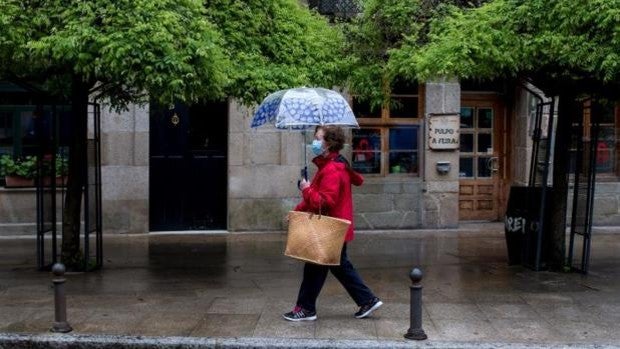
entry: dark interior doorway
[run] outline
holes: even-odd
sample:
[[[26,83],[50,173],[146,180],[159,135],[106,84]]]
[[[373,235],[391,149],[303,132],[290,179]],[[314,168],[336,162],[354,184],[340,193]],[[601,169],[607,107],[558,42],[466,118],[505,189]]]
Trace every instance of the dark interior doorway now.
[[[151,104],[150,128],[150,231],[205,230],[226,229],[227,205],[227,167],[228,127],[228,103],[224,101],[190,105],[176,104],[172,109]]]

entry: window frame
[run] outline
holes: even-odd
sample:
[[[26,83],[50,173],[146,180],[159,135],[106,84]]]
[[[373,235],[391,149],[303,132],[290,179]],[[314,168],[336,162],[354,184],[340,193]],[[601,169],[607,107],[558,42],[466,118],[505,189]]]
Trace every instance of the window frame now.
[[[381,155],[380,169],[379,173],[366,173],[363,175],[374,178],[399,178],[422,177],[423,161],[423,122],[424,106],[423,102],[424,90],[424,84],[419,84],[415,93],[398,93],[390,94],[391,98],[417,98],[417,116],[412,118],[391,117],[389,105],[383,105],[379,111],[379,117],[356,117],[361,129],[379,129],[381,141],[380,157]],[[417,157],[417,172],[413,173],[390,173],[390,168],[389,159],[391,152],[389,148],[389,137],[390,129],[395,129],[401,127],[417,127],[418,136],[417,139],[417,149],[413,150]],[[353,107],[354,103],[355,95],[352,94],[350,103]],[[358,114],[354,109],[354,114]],[[351,145],[353,144],[351,139]]]
[[[596,171],[596,181],[607,182],[620,182],[620,140],[619,138],[620,134],[619,130],[620,124],[620,102],[616,102],[613,108],[614,116],[614,123],[613,125],[609,123],[601,124],[601,128],[612,126],[614,130],[615,144],[615,148],[613,154],[614,158],[614,167],[611,171],[601,172]],[[591,111],[586,112],[584,108],[583,119],[583,125],[591,125]],[[591,127],[584,127],[584,132],[583,136],[587,139],[591,139]],[[591,102],[587,100],[583,106],[587,108],[586,104]]]

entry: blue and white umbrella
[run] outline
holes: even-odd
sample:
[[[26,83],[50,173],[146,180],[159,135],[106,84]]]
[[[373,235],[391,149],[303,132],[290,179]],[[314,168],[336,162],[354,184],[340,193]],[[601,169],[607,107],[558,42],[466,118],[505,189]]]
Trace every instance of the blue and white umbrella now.
[[[360,127],[347,101],[337,91],[321,88],[307,88],[303,87],[277,91],[267,96],[259,106],[254,115],[251,126],[255,128],[267,124],[273,124],[277,129],[288,130],[302,130],[305,134],[306,129],[318,126],[333,125],[343,127]],[[304,166],[301,177],[308,178],[306,151],[304,146]]]
[[[268,95],[259,106],[254,115],[251,126],[253,128],[268,124],[274,124],[277,129],[295,129],[302,130],[320,125],[335,125],[343,127],[359,127],[355,117],[347,101],[338,92],[322,88],[292,88],[294,89],[281,90]]]

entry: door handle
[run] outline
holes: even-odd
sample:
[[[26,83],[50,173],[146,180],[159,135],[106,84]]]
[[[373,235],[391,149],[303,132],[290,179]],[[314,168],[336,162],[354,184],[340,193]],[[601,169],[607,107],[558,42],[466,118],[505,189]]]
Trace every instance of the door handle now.
[[[491,157],[490,159],[489,157],[486,163],[487,169],[494,173],[500,172],[499,171],[499,158],[497,157]]]

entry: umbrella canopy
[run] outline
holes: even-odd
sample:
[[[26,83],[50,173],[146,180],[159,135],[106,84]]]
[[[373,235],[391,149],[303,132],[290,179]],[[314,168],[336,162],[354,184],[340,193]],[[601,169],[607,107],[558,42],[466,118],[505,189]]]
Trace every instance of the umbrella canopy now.
[[[274,124],[277,129],[297,129],[302,130],[319,125],[335,125],[343,127],[359,127],[355,117],[348,103],[338,92],[322,88],[292,88],[294,89],[281,90],[268,95],[259,106],[254,115],[251,126],[253,128],[266,124]]]

